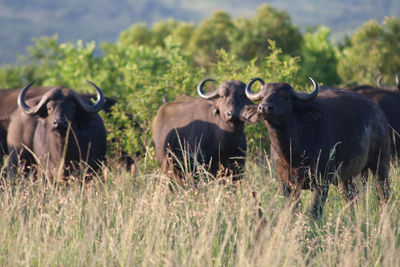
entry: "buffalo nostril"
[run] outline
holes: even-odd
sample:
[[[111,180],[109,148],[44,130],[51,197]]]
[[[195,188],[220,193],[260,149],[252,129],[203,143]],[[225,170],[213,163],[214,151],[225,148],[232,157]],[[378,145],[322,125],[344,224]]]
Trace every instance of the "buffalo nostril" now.
[[[56,128],[66,128],[68,123],[66,122],[68,121],[65,121],[53,120],[53,126]]]
[[[265,105],[259,105],[258,107],[258,111],[262,113],[263,112],[265,111]]]

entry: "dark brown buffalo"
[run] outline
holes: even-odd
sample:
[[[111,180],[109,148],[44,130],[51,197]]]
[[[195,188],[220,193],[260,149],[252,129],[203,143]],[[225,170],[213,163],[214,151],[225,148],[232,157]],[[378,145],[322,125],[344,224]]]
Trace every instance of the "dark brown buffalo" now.
[[[244,124],[240,119],[240,113],[245,105],[252,104],[245,94],[245,84],[239,81],[227,81],[219,85],[217,89],[211,93],[205,94],[203,88],[206,83],[213,79],[205,79],[199,83],[197,90],[201,98],[196,98],[188,96],[181,96],[175,100],[162,105],[158,111],[152,125],[153,139],[157,158],[164,172],[176,177],[179,183],[183,183],[181,169],[178,161],[182,164],[189,163],[190,169],[194,170],[195,162],[199,165],[205,165],[212,175],[216,175],[221,165],[233,175],[235,179],[240,177],[245,162],[246,142],[244,130]],[[175,164],[171,169],[171,159]]]
[[[4,90],[0,90],[0,162],[2,161],[5,154],[8,154],[7,137],[7,133],[10,121],[10,116],[18,107],[17,99],[22,89],[6,89]],[[47,92],[51,90],[67,88],[62,86],[54,86],[52,87],[31,87],[25,95],[26,100],[39,96],[43,96]],[[106,96],[105,100],[105,104],[103,108],[107,113],[111,112],[111,107],[116,104],[116,100],[115,100]],[[95,98],[95,95],[87,94],[79,94],[86,102],[90,103],[90,100]]]
[[[18,97],[18,108],[10,117],[10,124],[8,130],[7,141],[10,154],[9,165],[10,169],[16,168],[19,159],[29,166],[34,162],[32,151],[45,170],[53,175],[58,173],[60,166],[64,166],[66,170],[72,171],[76,170],[81,160],[95,170],[104,158],[106,149],[106,133],[103,121],[97,112],[104,107],[105,99],[101,90],[94,83],[88,82],[97,92],[97,101],[93,104],[89,104],[73,91],[67,88],[54,88],[48,91],[42,96],[38,96],[26,101],[25,96],[32,84],[27,85],[20,93]]]
[[[378,76],[377,81],[377,87],[381,89],[389,90],[397,92],[400,90],[400,81],[398,75],[399,74],[395,74],[395,78],[396,86],[384,86],[381,84],[382,76],[380,75]]]
[[[10,120],[10,115],[18,108],[17,101],[18,96],[22,89],[9,89],[7,90],[0,90],[0,163],[3,159],[4,155],[8,153],[6,140],[7,138],[7,131]],[[27,99],[41,95],[42,95],[49,90],[49,87],[35,87],[30,91],[26,95]]]
[[[389,127],[391,143],[391,150],[393,158],[400,158],[400,116],[399,118],[400,110],[400,91],[391,90],[373,87],[366,85],[364,86],[359,86],[350,88],[346,88],[346,90],[356,92],[367,97],[379,106],[383,111],[387,119]]]
[[[314,90],[311,94],[297,93],[288,83],[271,83],[265,84],[262,79],[256,78],[251,81],[246,88],[247,97],[254,101],[260,100],[260,104],[246,107],[242,113],[242,118],[247,121],[254,122],[263,119],[268,130],[271,142],[271,157],[286,196],[298,199],[301,188],[312,190],[312,214],[317,217],[322,214],[323,206],[326,200],[330,184],[339,185],[344,196],[347,200],[353,199],[357,192],[353,182],[353,177],[362,172],[366,174],[368,169],[379,175],[376,184],[381,204],[388,200],[388,174],[390,155],[390,148],[389,133],[385,116],[380,108],[367,98],[352,92],[337,90],[327,90],[319,92],[318,84],[313,80]],[[262,88],[259,93],[253,93],[251,89],[255,81],[261,82]]]

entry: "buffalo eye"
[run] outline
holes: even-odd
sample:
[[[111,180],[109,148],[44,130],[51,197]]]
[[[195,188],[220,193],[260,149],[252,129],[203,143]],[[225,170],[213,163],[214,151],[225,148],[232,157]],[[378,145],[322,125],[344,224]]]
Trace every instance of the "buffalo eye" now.
[[[46,107],[47,111],[50,111],[54,109],[54,105],[53,105],[49,103],[49,105],[48,103]]]

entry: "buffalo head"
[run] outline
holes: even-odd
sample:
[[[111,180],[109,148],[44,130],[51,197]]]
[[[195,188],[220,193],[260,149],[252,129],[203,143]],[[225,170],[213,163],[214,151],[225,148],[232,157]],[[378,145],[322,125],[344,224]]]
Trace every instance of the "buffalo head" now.
[[[247,105],[252,104],[250,100],[246,97],[245,90],[246,86],[243,82],[239,81],[227,81],[223,83],[211,93],[205,93],[203,88],[208,81],[217,82],[212,79],[203,79],[198,85],[197,89],[198,93],[203,99],[210,100],[210,102],[213,106],[213,111],[214,115],[218,116],[225,122],[234,125],[240,124],[240,114],[243,108]]]
[[[53,131],[60,134],[65,134],[69,125],[74,126],[74,122],[83,118],[85,113],[93,114],[102,109],[105,103],[105,99],[101,90],[94,84],[88,81],[89,84],[96,90],[97,96],[96,103],[91,105],[82,100],[82,98],[75,92],[66,88],[56,88],[45,93],[37,105],[30,107],[25,101],[25,95],[34,82],[29,83],[20,93],[18,97],[18,105],[24,113],[30,116],[38,116],[41,118],[46,120],[49,128]]]
[[[306,103],[312,101],[319,94],[319,88],[317,83],[311,78],[310,78],[314,86],[313,92],[309,94],[296,92],[288,83],[270,83],[266,84],[261,78],[254,78],[247,86],[245,91],[246,95],[249,99],[254,101],[261,100],[258,106],[251,106],[243,111],[241,117],[250,122],[255,122],[262,118],[266,120],[270,125],[276,128],[283,128],[293,117],[293,115],[300,115],[303,120],[317,120],[318,114],[311,112],[307,112]],[[257,93],[252,92],[252,86],[258,80],[261,84],[261,90]],[[298,112],[300,108],[302,111]]]

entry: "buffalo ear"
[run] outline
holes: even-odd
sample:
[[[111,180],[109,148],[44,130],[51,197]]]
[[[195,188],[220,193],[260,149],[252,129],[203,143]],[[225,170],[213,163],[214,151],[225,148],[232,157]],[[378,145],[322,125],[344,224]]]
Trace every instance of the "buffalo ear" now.
[[[213,115],[216,116],[220,115],[220,111],[217,105],[214,100],[209,100],[208,103],[210,105],[210,109],[211,109]]]
[[[318,121],[322,119],[322,114],[317,108],[313,107],[304,107],[306,108],[296,109],[294,114],[297,120],[303,123],[310,123]]]
[[[255,123],[259,121],[260,117],[258,113],[257,114],[258,105],[246,105],[242,110],[240,114],[240,120],[250,123]]]

